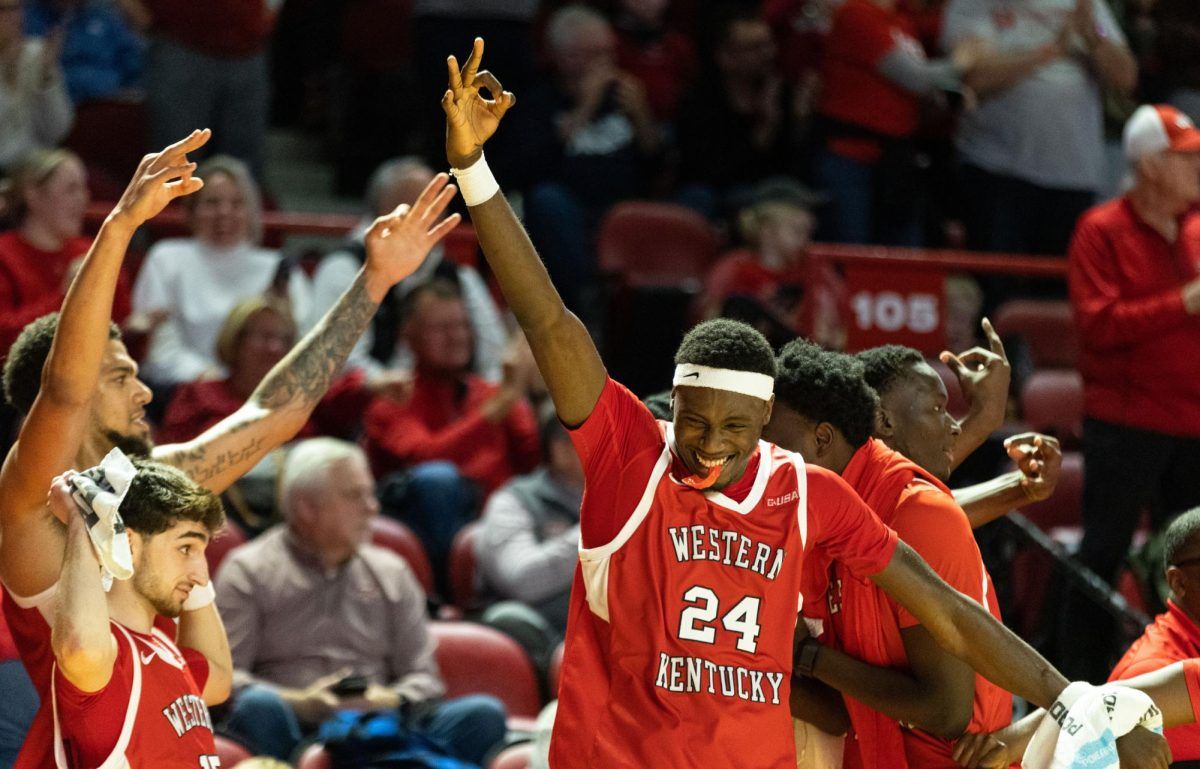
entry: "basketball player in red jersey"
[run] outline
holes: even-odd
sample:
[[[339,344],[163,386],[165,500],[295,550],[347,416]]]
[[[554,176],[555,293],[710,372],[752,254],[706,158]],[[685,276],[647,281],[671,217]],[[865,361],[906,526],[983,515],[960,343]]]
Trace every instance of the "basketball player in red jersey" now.
[[[103,224],[64,301],[61,315],[43,317],[26,327],[8,355],[4,369],[5,395],[26,418],[0,473],[0,577],[11,598],[2,605],[24,663],[45,707],[53,658],[49,645],[49,616],[62,566],[67,530],[48,510],[45,496],[53,478],[68,469],[94,466],[117,444],[130,453],[146,454],[182,470],[214,494],[222,491],[302,427],[388,290],[420,265],[430,248],[459,222],[457,214],[437,221],[456,191],[443,174],[434,179],[410,210],[405,206],[375,222],[367,236],[367,261],[355,282],[329,312],[265,378],[243,408],[187,444],[153,448],[143,410],[151,397],[109,318],[117,276],[132,233],[174,199],[201,188],[186,155],[204,145],[211,134],[205,129],[143,160],[119,202]],[[16,765],[22,769],[48,766],[52,760],[52,723],[44,706],[30,731]],[[217,686],[228,672],[215,669],[209,673],[210,705],[223,699],[229,685]]]
[[[219,701],[227,696],[232,667],[229,645],[212,597],[204,554],[206,544],[225,522],[219,498],[196,485],[177,469],[148,460],[139,460],[134,478],[119,508],[130,538],[134,569],[132,579],[114,582],[107,596],[102,586],[100,565],[88,533],[84,510],[72,499],[71,472],[56,478],[49,494],[50,511],[67,529],[65,557],[51,619],[53,667],[49,706],[54,726],[54,765],[59,769],[116,766],[153,769],[214,769],[219,766],[206,701]],[[153,624],[156,616],[179,617],[179,646]]]
[[[799,339],[785,346],[778,356],[777,399],[765,436],[779,445],[802,453],[808,461],[838,473],[882,519],[951,586],[984,606],[999,620],[999,609],[968,520],[944,482],[951,468],[947,448],[954,445],[959,423],[945,411],[947,396],[942,379],[919,358],[920,368],[912,373],[920,396],[912,398],[901,442],[933,466],[921,466],[871,436],[876,422],[877,396],[864,379],[863,364],[850,356],[826,351]],[[844,692],[855,735],[846,742],[843,769],[945,769],[956,766],[952,756],[954,742],[966,729],[992,732],[1011,721],[1012,697],[940,647],[926,628],[872,583],[855,578],[842,564],[834,563],[826,597],[824,580],[818,579],[817,595],[806,593],[806,605],[818,604],[830,626],[820,639],[805,638],[799,657],[808,661],[804,673]]]
[[[561,420],[570,428],[585,468],[586,488],[581,518],[581,563],[572,593],[565,659],[550,758],[552,767],[794,767],[795,753],[787,701],[802,559],[818,547],[883,587],[923,623],[938,641],[998,684],[1037,703],[1049,703],[1067,684],[1060,674],[980,607],[947,586],[867,508],[839,477],[759,439],[773,404],[774,356],[762,335],[732,320],[705,323],[688,333],[676,356],[672,423],[658,422],[632,394],[610,379],[586,328],[565,307],[538,256],[484,161],[482,148],[515,100],[491,73],[479,70],[484,43],[478,39],[463,70],[449,57],[449,88],[441,101],[447,117],[447,155],[464,195],[486,257],[533,350]]]

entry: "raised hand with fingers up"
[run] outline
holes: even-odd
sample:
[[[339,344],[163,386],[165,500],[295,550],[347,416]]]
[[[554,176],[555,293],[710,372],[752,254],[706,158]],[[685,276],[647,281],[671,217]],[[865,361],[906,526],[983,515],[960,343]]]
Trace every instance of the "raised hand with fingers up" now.
[[[465,66],[461,71],[456,58],[452,55],[447,58],[449,86],[442,99],[442,106],[447,118],[447,131],[446,144],[447,158],[453,168],[467,168],[480,156],[483,146],[495,132],[505,114],[516,102],[516,97],[510,92],[504,90],[495,75],[485,70],[479,70],[484,48],[484,41],[477,37]],[[482,92],[485,88],[491,98],[486,98]]]
[[[413,205],[401,204],[391,213],[376,219],[365,235],[366,257],[366,269],[372,282],[389,288],[410,275],[421,265],[431,249],[447,235],[461,220],[461,216],[456,213],[443,219],[439,219],[457,192],[457,188],[449,182],[449,177],[442,172],[429,182]]]
[[[199,129],[159,152],[145,155],[109,218],[126,226],[136,228],[161,212],[172,200],[195,192],[203,187],[203,180],[192,176],[197,164],[188,160],[187,154],[204,146],[211,137],[211,129]]]

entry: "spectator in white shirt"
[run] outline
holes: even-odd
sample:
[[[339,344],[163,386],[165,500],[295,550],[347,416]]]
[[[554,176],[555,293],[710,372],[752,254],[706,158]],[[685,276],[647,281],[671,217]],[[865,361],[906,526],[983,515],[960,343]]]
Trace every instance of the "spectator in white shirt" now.
[[[216,338],[224,320],[240,300],[271,293],[288,299],[298,325],[306,321],[311,297],[308,280],[299,269],[288,269],[278,251],[260,248],[262,207],[260,193],[244,162],[220,155],[202,164],[196,174],[206,182],[203,189],[186,200],[193,237],[163,240],[151,247],[134,288],[133,305],[135,312],[167,311],[168,317],[153,333],[144,364],[145,378],[158,385],[172,385],[201,378],[222,377],[228,373],[214,355]]]

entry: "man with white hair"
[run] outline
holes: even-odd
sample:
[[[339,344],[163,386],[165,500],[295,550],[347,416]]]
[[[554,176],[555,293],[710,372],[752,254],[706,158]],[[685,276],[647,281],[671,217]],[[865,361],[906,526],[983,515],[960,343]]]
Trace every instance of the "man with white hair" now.
[[[1200,219],[1194,207],[1200,200],[1200,133],[1180,111],[1166,105],[1141,106],[1125,125],[1124,147],[1134,181],[1126,195],[1093,208],[1080,219],[1069,252],[1068,284],[1081,347],[1079,367],[1084,380],[1085,414],[1083,446],[1086,470],[1083,505],[1084,531],[1079,560],[1109,582],[1115,582],[1143,508],[1149,506],[1156,529],[1173,515],[1200,503],[1200,378]],[[1113,649],[1098,640],[1115,638],[1102,613],[1076,600],[1064,617],[1062,663],[1083,665],[1067,673],[1100,681],[1111,667]]]
[[[489,381],[500,381],[501,363],[507,338],[499,310],[485,282],[476,269],[447,260],[444,248],[438,244],[412,276],[396,285],[382,303],[371,326],[362,336],[349,356],[348,365],[374,374],[386,367],[409,369],[413,364],[411,351],[400,336],[400,305],[413,289],[438,276],[457,284],[463,296],[474,337],[473,371]],[[328,254],[322,259],[314,276],[311,322],[315,323],[338,299],[347,286],[352,284],[365,259],[364,234],[376,217],[391,212],[400,204],[412,204],[435,173],[420,157],[406,156],[385,161],[373,173],[366,188],[363,219],[340,249]]]
[[[411,726],[447,748],[456,757],[476,764],[505,733],[504,707],[494,698],[479,694],[439,703],[445,691],[434,656],[435,642],[427,629],[425,596],[406,561],[390,551],[368,544],[369,522],[379,511],[372,475],[361,449],[352,443],[319,437],[296,444],[285,464],[279,485],[284,522],[228,555],[216,581],[217,601],[225,621],[234,663],[235,697],[229,727],[261,753],[287,760],[304,735],[341,708],[369,711],[401,710],[409,716]]]

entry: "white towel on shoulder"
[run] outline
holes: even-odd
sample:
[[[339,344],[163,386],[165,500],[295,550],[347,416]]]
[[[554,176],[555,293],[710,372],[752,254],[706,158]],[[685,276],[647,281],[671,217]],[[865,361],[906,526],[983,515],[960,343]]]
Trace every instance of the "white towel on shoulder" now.
[[[1162,713],[1149,696],[1138,690],[1116,684],[1107,684],[1097,687],[1085,682],[1074,682],[1064,690],[1042,720],[1025,752],[1022,765],[1026,769],[1115,769],[1119,766],[1116,741],[1138,725],[1162,734]]]

